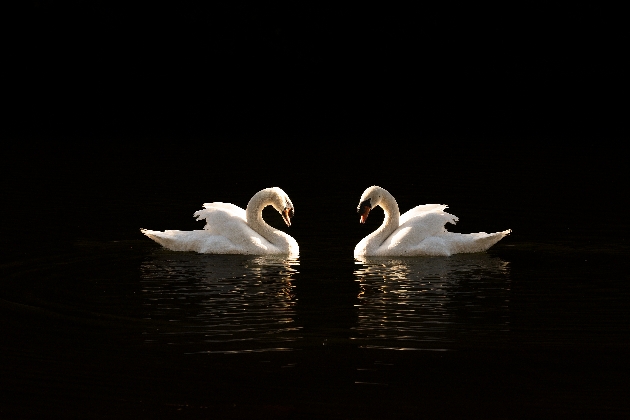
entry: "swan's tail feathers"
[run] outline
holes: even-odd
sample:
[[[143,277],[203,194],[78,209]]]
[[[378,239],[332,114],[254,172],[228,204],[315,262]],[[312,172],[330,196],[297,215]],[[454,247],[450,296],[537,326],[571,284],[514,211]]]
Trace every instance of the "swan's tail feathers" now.
[[[241,253],[229,239],[219,235],[214,235],[206,230],[181,231],[177,230],[153,231],[154,230],[141,229],[142,233],[167,249],[174,251],[192,251],[200,253],[227,254],[236,254]]]
[[[168,249],[175,251],[197,251],[198,245],[195,236],[200,236],[194,231],[180,231],[176,230],[156,231],[145,229],[141,229],[142,233],[159,244]]]
[[[487,250],[513,231],[509,230],[491,233],[482,232],[466,234],[447,232],[445,236],[450,244],[450,248],[451,254],[464,253],[470,253],[483,252]]]
[[[158,243],[163,246],[168,247],[166,243],[166,239],[164,235],[165,232],[149,230],[147,229],[140,229],[141,233]]]
[[[511,229],[509,229],[504,231],[496,232],[488,234],[484,232],[479,233],[477,238],[475,240],[476,245],[479,247],[479,251],[485,251],[494,245],[503,238],[511,233]],[[477,250],[472,252],[478,252]]]

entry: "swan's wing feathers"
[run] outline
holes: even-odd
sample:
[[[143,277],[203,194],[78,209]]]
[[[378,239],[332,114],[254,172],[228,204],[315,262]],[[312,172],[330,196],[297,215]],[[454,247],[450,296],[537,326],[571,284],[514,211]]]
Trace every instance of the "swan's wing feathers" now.
[[[193,213],[197,220],[204,219],[209,222],[212,218],[219,217],[223,218],[227,217],[233,217],[246,221],[246,215],[245,210],[231,203],[213,202],[215,203],[207,203],[203,204],[204,209]]]
[[[213,235],[212,241],[228,241],[236,249],[251,249],[253,243],[255,247],[259,247],[263,244],[268,244],[268,241],[261,236],[248,225],[244,216],[234,212],[224,211],[224,209],[211,207],[195,212],[196,220],[207,220],[203,230],[209,234]],[[210,242],[206,241],[209,250],[215,245],[210,246]],[[226,248],[226,245],[222,245],[221,248]],[[233,206],[237,209],[239,207]]]
[[[247,225],[246,221],[245,210],[233,204],[216,202],[203,204],[205,208],[194,213],[194,215],[198,221],[205,220],[206,222],[204,229],[214,234],[227,236],[232,232],[237,231],[246,227],[251,230]]]
[[[458,218],[451,214],[444,211],[448,206],[441,204],[426,204],[417,206],[411,209],[400,216],[399,222],[401,227],[405,224],[411,221],[412,219],[423,218],[430,214],[435,214],[439,215],[443,218],[444,222],[442,226],[447,223],[457,224]]]
[[[245,210],[240,207],[235,205],[231,203],[217,202],[210,203],[204,203],[203,206],[205,209],[210,210],[223,211],[237,215],[242,215],[245,219]]]
[[[457,217],[443,210],[448,206],[439,204],[428,204],[418,206],[408,211],[400,217],[400,222],[399,226],[386,240],[382,246],[386,248],[411,249],[417,246],[427,238],[443,234],[446,230],[445,226],[448,222],[454,224],[458,221]]]

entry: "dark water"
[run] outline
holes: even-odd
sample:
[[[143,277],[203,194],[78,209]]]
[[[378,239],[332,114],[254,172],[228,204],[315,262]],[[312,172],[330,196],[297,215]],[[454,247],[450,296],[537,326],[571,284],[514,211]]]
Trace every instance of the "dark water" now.
[[[299,264],[298,260],[286,261],[278,258],[237,256],[223,256],[165,252],[160,250],[140,266],[143,304],[147,313],[146,319],[156,320],[176,324],[170,328],[145,331],[145,341],[188,346],[187,353],[238,353],[280,351],[292,351],[299,340],[301,327],[297,323],[295,285]]]
[[[338,278],[320,278],[320,271],[300,262],[261,257],[200,255],[165,251],[141,239],[133,241],[78,243],[72,252],[3,265],[3,413],[7,418],[56,415],[95,418],[135,417],[234,418],[414,418],[420,415],[500,418],[625,416],[628,412],[627,351],[630,323],[627,311],[630,294],[624,267],[610,269],[615,252],[602,250],[595,255],[507,241],[487,253],[436,258],[322,264]]]
[[[629,353],[630,337],[627,224],[612,224],[591,205],[579,207],[571,189],[558,193],[570,178],[595,197],[604,197],[616,187],[539,162],[507,163],[497,168],[504,176],[470,170],[475,165],[461,166],[466,157],[455,155],[445,168],[457,174],[438,183],[396,184],[393,171],[369,177],[395,193],[403,210],[421,202],[448,202],[461,222],[450,230],[461,232],[513,228],[514,232],[485,253],[447,257],[353,260],[353,245],[382,221],[376,209],[366,225],[359,225],[354,209],[367,181],[350,177],[336,179],[310,176],[318,165],[303,164],[283,186],[280,178],[264,174],[253,181],[246,172],[230,179],[190,178],[181,163],[162,173],[132,158],[98,163],[89,159],[45,176],[54,164],[45,162],[26,173],[20,184],[4,184],[8,193],[25,205],[6,218],[2,260],[0,412],[3,418],[421,418],[626,418],[630,413]],[[300,242],[301,256],[293,260],[266,257],[204,255],[166,251],[140,234],[139,228],[198,229],[191,214],[205,201],[229,201],[243,206],[259,186],[282,185],[297,207],[293,226],[286,230]],[[264,211],[268,222],[282,228],[278,214]],[[158,161],[160,168],[168,167],[170,157]]]

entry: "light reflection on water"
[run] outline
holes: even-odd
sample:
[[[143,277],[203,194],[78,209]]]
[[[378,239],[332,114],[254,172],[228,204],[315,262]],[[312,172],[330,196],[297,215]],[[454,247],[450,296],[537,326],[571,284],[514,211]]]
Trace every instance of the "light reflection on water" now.
[[[298,261],[272,257],[233,255],[210,255],[169,252],[160,249],[140,265],[143,299],[147,318],[153,321],[162,321],[157,329],[145,331],[145,343],[155,342],[187,346],[185,352],[218,353],[277,351],[292,351],[292,344],[298,337],[299,328],[295,324],[295,308],[294,277],[297,272]]]
[[[356,261],[355,277],[360,286],[358,309],[358,324],[354,329],[352,338],[358,341],[360,347],[399,350],[425,350],[440,351],[449,350],[478,341],[487,344],[493,340],[505,340],[509,331],[509,306],[510,286],[509,263],[484,253],[455,255],[450,257],[413,258],[372,258]]]
[[[157,250],[140,265],[142,292],[145,317],[150,320],[144,336],[144,343],[177,346],[185,353],[243,353],[296,350],[309,341],[300,325],[296,294],[305,292],[295,286],[300,261],[271,257],[182,253]],[[346,301],[347,306],[355,305],[357,318],[348,327],[347,337],[363,349],[419,350],[444,351],[469,346],[487,346],[507,341],[510,330],[510,265],[502,259],[483,253],[425,258],[370,258],[356,262],[354,273],[348,272],[359,285],[358,298]]]

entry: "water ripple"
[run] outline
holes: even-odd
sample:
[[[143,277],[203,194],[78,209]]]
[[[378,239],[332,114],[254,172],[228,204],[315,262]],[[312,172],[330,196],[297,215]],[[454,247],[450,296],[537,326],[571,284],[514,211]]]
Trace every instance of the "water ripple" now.
[[[353,339],[359,341],[359,347],[401,350],[442,350],[456,348],[457,342],[504,339],[509,328],[509,306],[510,286],[509,263],[487,254],[465,254],[448,257],[426,258],[370,258],[357,261],[355,277],[360,286],[358,310],[358,324],[354,330]]]
[[[295,326],[295,308],[294,277],[298,272],[299,261],[272,257],[229,255],[208,255],[170,252],[158,250],[140,265],[143,300],[147,319],[151,319],[156,327],[145,332],[145,342],[186,345],[185,353],[220,353],[278,351],[287,351],[287,342],[294,342],[298,337],[299,327]],[[270,343],[283,345],[269,347]]]

